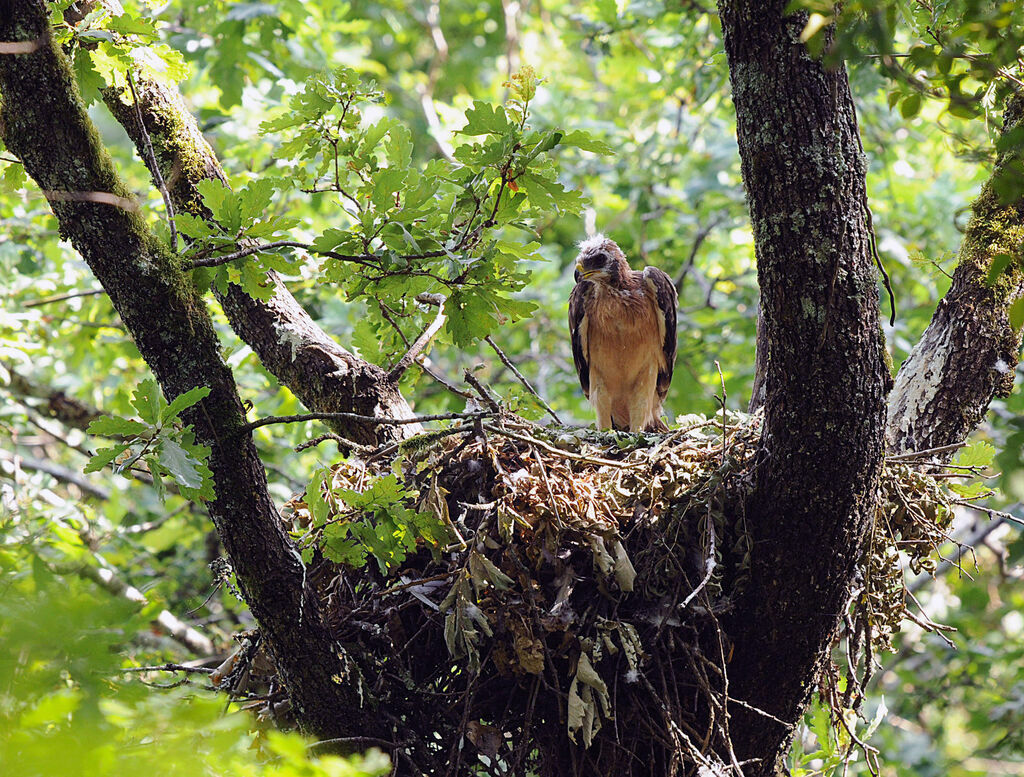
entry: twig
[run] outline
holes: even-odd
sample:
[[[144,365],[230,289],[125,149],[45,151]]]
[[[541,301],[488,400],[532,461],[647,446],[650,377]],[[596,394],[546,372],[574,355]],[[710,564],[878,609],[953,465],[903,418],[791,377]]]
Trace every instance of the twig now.
[[[706,519],[706,523],[708,534],[708,547],[707,556],[705,560],[705,574],[703,578],[690,594],[679,604],[678,609],[683,611],[688,605],[705,587],[712,577],[716,566],[715,558],[716,550],[716,538],[713,519],[710,514],[710,507]]]
[[[126,74],[133,100],[136,115],[145,149],[149,158],[145,161],[150,168],[153,178],[164,201],[170,236],[171,248],[176,254],[178,249],[176,228],[174,220],[175,216],[173,204],[161,172],[149,134],[145,124],[133,77],[129,69]]]
[[[490,392],[487,390],[471,371],[469,368],[464,370],[464,376],[466,381],[477,393],[494,414],[498,414],[501,412],[500,405]]]
[[[100,289],[96,289],[86,291],[66,293],[29,301],[22,304],[21,307],[28,309],[76,298],[104,294],[106,290]]]
[[[489,431],[509,438],[540,447],[554,455],[571,460],[624,469],[639,468],[646,466],[643,462],[630,462],[610,460],[596,457],[590,457],[562,450],[550,445],[543,441],[533,437],[516,433],[504,428],[484,423],[483,427]]]
[[[118,673],[135,673],[153,671],[182,672],[193,674],[198,674],[211,675],[216,671],[213,667],[192,666],[168,662],[162,665],[134,667],[125,667],[118,670]]]
[[[499,348],[489,334],[485,339],[502,361],[512,372],[520,382],[540,403],[545,410],[558,424],[562,424],[561,420],[549,405],[539,393],[521,373],[505,353]]]
[[[437,314],[433,321],[427,326],[399,360],[387,374],[387,379],[395,384],[438,332],[446,320],[443,304],[438,306]]]
[[[977,511],[985,513],[991,517],[1003,519],[1015,523],[1024,527],[1024,519],[1016,516],[1010,513],[997,510],[976,504],[968,500],[954,500],[954,504],[968,507]]]
[[[219,266],[244,257],[278,248],[292,247],[310,250],[312,245],[296,241],[284,240],[270,243],[253,245],[227,255],[202,257],[194,259],[191,266],[193,268]]]
[[[360,453],[374,451],[375,449],[368,446],[364,446],[333,433],[325,433],[295,446],[294,451],[301,452],[309,448],[314,447],[325,441],[330,440],[336,442],[339,446],[353,449]]]
[[[375,746],[394,750],[398,750],[405,745],[370,736],[356,736],[354,737],[333,738],[310,743],[306,749],[311,750],[320,747],[330,745],[358,745]]]
[[[965,440],[960,442],[912,452],[888,456],[885,457],[887,462],[901,462],[926,456],[954,451],[966,445],[967,441]]]
[[[726,407],[727,395],[724,378],[720,365],[718,360],[715,360],[715,365],[719,375],[722,389],[722,398],[716,397],[719,401],[721,407],[722,415],[723,442],[722,453],[722,465],[725,466],[728,446],[728,430],[726,420]]]
[[[29,456],[25,456],[0,450],[0,460],[14,461],[19,468],[32,471],[44,472],[60,481],[73,485],[87,495],[104,501],[110,499],[111,493],[106,489],[90,482],[77,472],[50,461]]]
[[[239,429],[240,433],[250,432],[257,428],[272,424],[304,422],[314,420],[344,420],[364,422],[376,425],[394,426],[421,423],[430,421],[468,419],[477,419],[493,414],[490,412],[479,411],[467,413],[447,413],[399,418],[379,417],[343,412],[326,412],[280,416],[269,416],[249,423]]]
[[[374,595],[379,597],[383,597],[396,592],[429,582],[434,582],[448,579],[457,571],[451,571],[395,585]]]
[[[380,258],[376,255],[369,253],[354,255],[346,255],[331,251],[315,250],[310,243],[286,240],[263,244],[253,245],[227,255],[197,258],[192,263],[191,268],[219,266],[253,254],[277,248],[288,247],[300,248],[316,254],[340,260],[358,263],[377,269],[373,262]],[[440,250],[404,255],[401,257],[408,260],[414,259],[435,258],[446,256],[447,252]]]
[[[216,651],[211,640],[182,621],[165,609],[157,615],[155,622],[171,637],[195,653],[205,656],[213,655]],[[122,580],[112,567],[96,567],[86,564],[78,567],[74,570],[80,575],[92,580],[111,593],[142,605],[149,604],[146,596],[138,589]]]
[[[1005,514],[999,516],[993,521],[984,524],[973,533],[961,539],[953,539],[957,546],[957,551],[953,558],[943,560],[931,574],[923,572],[919,575],[906,586],[907,590],[912,593],[917,591],[936,577],[955,567],[960,567],[960,561],[968,551],[973,551],[973,546],[983,541],[992,533],[1006,522],[1011,516]],[[966,505],[984,510],[987,508],[978,508],[974,505]]]

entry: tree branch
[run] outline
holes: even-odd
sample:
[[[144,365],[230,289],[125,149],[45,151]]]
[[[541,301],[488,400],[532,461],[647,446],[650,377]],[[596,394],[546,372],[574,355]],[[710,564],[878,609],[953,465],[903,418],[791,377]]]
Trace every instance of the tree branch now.
[[[295,423],[317,420],[357,420],[367,423],[396,426],[422,423],[441,420],[471,419],[478,419],[495,413],[489,412],[449,413],[415,416],[408,418],[390,418],[367,416],[359,416],[349,413],[319,413],[299,414],[283,416],[270,416],[248,423],[241,431],[248,432],[261,427],[274,424]]]
[[[416,340],[409,347],[407,351],[392,368],[388,373],[387,379],[395,384],[426,347],[441,328],[446,320],[443,302],[438,306],[437,314],[431,323],[427,326]]]
[[[1024,294],[1024,261],[1021,250],[1024,233],[1024,195],[1019,194],[1010,202],[1003,202],[993,183],[1024,158],[1018,148],[1001,153],[994,172],[972,207],[973,215],[965,231],[950,289],[939,304],[925,332],[899,370],[889,404],[886,445],[891,452],[902,453],[916,449],[941,447],[965,438],[981,422],[993,398],[1010,394],[1021,345],[1021,333],[1010,326],[1008,308]],[[1021,126],[1024,119],[1024,93],[1018,93],[1010,99],[1004,117],[1003,136]],[[1000,255],[1012,257],[1005,269],[989,282],[993,261]]]

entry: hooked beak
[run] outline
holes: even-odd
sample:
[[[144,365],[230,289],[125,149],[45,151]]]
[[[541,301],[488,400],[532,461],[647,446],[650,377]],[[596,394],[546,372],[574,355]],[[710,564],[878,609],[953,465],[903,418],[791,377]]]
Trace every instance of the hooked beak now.
[[[581,280],[588,279],[603,272],[602,270],[595,270],[585,271],[581,262],[578,258],[575,263],[574,276],[576,283],[579,283]]]

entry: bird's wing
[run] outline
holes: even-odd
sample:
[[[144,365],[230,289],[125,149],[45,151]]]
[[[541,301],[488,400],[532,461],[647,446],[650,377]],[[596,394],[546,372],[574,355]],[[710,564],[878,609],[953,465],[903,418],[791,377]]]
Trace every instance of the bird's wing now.
[[[657,380],[657,391],[659,398],[663,400],[667,394],[671,381],[677,349],[677,291],[669,276],[663,271],[654,267],[646,267],[643,271],[644,281],[656,304],[664,322],[664,336],[662,345],[664,360],[664,367],[659,369]]]
[[[572,351],[575,365],[584,394],[589,398],[590,384],[590,375],[589,364],[587,360],[587,319],[585,309],[586,297],[593,283],[585,281],[576,285],[570,294],[568,312]]]

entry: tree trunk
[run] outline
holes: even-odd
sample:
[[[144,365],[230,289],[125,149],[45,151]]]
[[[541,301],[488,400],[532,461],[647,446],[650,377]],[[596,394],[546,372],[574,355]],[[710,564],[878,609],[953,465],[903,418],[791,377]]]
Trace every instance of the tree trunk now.
[[[1020,163],[1022,153],[1015,149],[1000,155],[994,174],[972,206],[973,214],[965,232],[951,287],[938,306],[927,329],[897,374],[896,384],[890,398],[887,435],[888,450],[897,454],[960,443],[981,422],[993,398],[1010,394],[1021,345],[1021,332],[1011,326],[1007,309],[1024,294],[1024,265],[1020,251],[1024,236],[1024,195],[1004,203],[992,182],[1013,163]],[[1004,116],[1003,136],[1024,121],[1024,96],[1017,94],[1010,100]],[[988,277],[994,258],[1001,254],[1011,257],[1005,269],[989,284]]]
[[[878,317],[878,294],[866,220],[865,165],[845,69],[828,70],[810,57],[799,39],[806,15],[784,16],[785,0],[719,0],[737,120],[737,134],[756,247],[765,341],[768,354],[764,430],[747,518],[753,541],[751,578],[726,626],[735,648],[729,671],[729,695],[770,715],[760,714],[738,704],[731,707],[731,734],[739,759],[761,759],[746,774],[772,774],[791,741],[793,730],[810,696],[818,667],[836,634],[869,520],[875,509],[883,446],[884,398],[889,384]]]
[[[397,386],[380,367],[357,358],[326,334],[301,307],[275,273],[268,274],[275,292],[267,302],[254,299],[233,283],[218,298],[233,330],[251,347],[265,367],[286,386],[313,412],[346,412],[369,416],[408,418],[413,414]],[[162,176],[176,212],[187,212],[201,218],[210,218],[197,187],[202,180],[215,179],[227,184],[227,179],[215,155],[177,91],[157,83],[144,81],[137,84],[138,105]],[[333,421],[330,425],[337,433],[356,442],[369,445],[385,444],[407,438],[423,430],[416,424],[382,426],[356,421]],[[131,96],[121,90],[107,89],[104,94],[105,101],[134,142],[142,159],[150,166],[150,157]]]
[[[338,713],[360,709],[356,684],[335,682],[334,677],[346,677],[349,662],[329,632],[298,555],[267,492],[265,475],[250,434],[244,431],[245,417],[230,371],[221,359],[216,336],[204,303],[174,257],[148,230],[133,206],[132,194],[119,179],[79,98],[67,61],[50,36],[47,8],[41,0],[4,0],[0,5],[0,41],[35,42],[32,53],[0,55],[0,122],[4,144],[18,157],[49,200],[63,236],[77,248],[103,286],[169,400],[196,386],[210,386],[211,394],[184,414],[195,429],[197,440],[211,447],[210,465],[215,477],[216,499],[208,506],[247,602],[271,650],[301,722],[321,735],[338,736],[352,730],[352,719]]]

